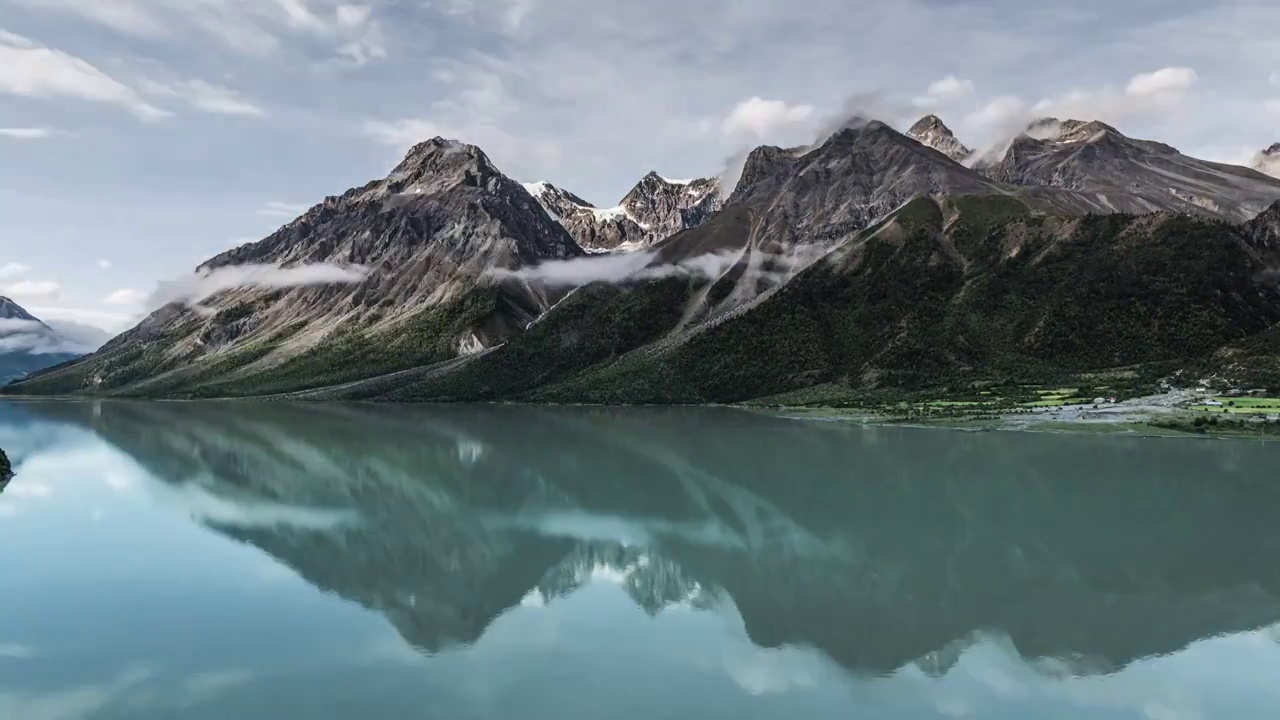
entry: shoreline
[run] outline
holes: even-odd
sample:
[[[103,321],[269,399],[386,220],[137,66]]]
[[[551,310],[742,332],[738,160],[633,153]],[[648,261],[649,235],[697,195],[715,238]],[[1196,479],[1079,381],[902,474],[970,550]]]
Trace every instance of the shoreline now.
[[[1207,392],[1182,390],[1113,403],[1034,407],[973,406],[971,415],[932,416],[914,412],[916,406],[909,406],[907,414],[893,414],[880,408],[809,405],[772,405],[749,402],[732,404],[714,403],[675,405],[611,405],[584,403],[543,403],[509,402],[452,403],[424,402],[420,403],[306,400],[279,396],[203,399],[67,396],[0,395],[0,402],[156,402],[175,403],[280,402],[390,405],[451,406],[472,404],[540,407],[617,408],[725,408],[770,415],[793,420],[850,423],[870,426],[945,429],[973,432],[995,431],[1094,434],[1126,434],[1141,437],[1208,437],[1280,441],[1280,399],[1261,398],[1273,411],[1226,407],[1206,409],[1204,402],[1215,397]]]
[[[1220,414],[1194,401],[1205,399],[1204,394],[1179,391],[1174,393],[1145,397],[1117,403],[1077,405],[1051,408],[1025,408],[1015,411],[1004,408],[985,408],[968,417],[931,417],[916,415],[897,415],[867,408],[836,408],[813,406],[755,406],[753,410],[797,420],[856,423],[870,426],[948,429],[973,432],[989,431],[1091,434],[1122,434],[1140,437],[1180,437],[1246,439],[1280,441],[1280,408],[1274,413],[1231,412],[1233,408],[1223,407]]]

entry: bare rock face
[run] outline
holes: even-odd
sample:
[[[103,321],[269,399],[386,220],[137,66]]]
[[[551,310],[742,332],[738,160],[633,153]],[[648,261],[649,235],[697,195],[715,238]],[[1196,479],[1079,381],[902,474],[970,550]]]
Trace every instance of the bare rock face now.
[[[1236,222],[1249,220],[1280,198],[1280,181],[1262,177],[1249,169],[1192,158],[1166,144],[1127,137],[1112,126],[1096,121],[1044,119],[1035,121],[1013,141],[1004,156],[986,171],[993,180],[1014,185],[1061,188],[1103,199],[1103,211],[1195,213]]]
[[[702,224],[722,207],[718,179],[670,180],[651,172],[642,179],[623,199],[617,207],[598,208],[572,193],[545,182],[526,184],[525,189],[537,199],[548,213],[562,224],[582,247],[590,252],[605,252],[636,249],[649,246],[679,232]]]
[[[922,118],[907,131],[907,136],[942,153],[956,162],[962,162],[971,156],[973,151],[958,140],[952,132],[938,116],[931,114]]]

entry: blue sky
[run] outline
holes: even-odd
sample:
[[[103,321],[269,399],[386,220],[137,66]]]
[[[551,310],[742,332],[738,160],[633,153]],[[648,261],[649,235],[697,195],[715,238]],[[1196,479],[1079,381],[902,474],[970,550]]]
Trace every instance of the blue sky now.
[[[132,323],[155,282],[181,275],[220,250],[265,236],[313,202],[384,175],[410,143],[440,134],[480,145],[504,171],[521,181],[550,180],[598,204],[612,205],[650,168],[675,178],[717,174],[729,157],[759,143],[803,143],[833,117],[855,109],[903,126],[927,110],[938,111],[969,145],[991,144],[1027,118],[1042,114],[1105,119],[1132,135],[1164,140],[1193,155],[1238,163],[1280,138],[1280,5],[1271,0],[1084,0],[1052,4],[1002,0],[736,0],[429,0],[0,0],[0,289],[39,314],[120,329]]]

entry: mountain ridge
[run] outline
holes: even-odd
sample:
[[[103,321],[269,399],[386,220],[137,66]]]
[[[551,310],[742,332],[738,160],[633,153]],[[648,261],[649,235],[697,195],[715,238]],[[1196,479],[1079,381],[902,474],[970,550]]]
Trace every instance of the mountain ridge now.
[[[1046,118],[1015,140],[999,164],[980,172],[880,121],[851,121],[816,145],[795,148],[761,147],[747,155],[739,181],[715,212],[702,202],[720,190],[712,181],[673,182],[649,172],[624,199],[626,221],[661,217],[675,232],[660,239],[646,235],[634,274],[606,284],[585,279],[557,291],[531,273],[496,280],[492,270],[584,259],[563,213],[612,214],[548,183],[521,185],[502,174],[479,148],[439,138],[418,144],[386,178],[327,199],[263,241],[229,251],[200,265],[202,273],[251,263],[347,262],[371,267],[367,277],[351,285],[267,291],[230,290],[215,297],[211,321],[181,307],[166,307],[89,361],[30,379],[12,391],[235,396],[317,391],[342,385],[342,396],[388,399],[510,399],[704,402],[740,400],[834,380],[862,389],[1006,371],[1013,358],[960,328],[982,317],[971,303],[974,289],[1016,287],[1046,321],[1065,312],[1055,305],[1072,292],[1046,277],[1057,298],[1017,282],[1040,271],[1016,258],[1028,246],[1045,256],[1104,241],[1126,249],[1114,258],[1137,276],[1111,274],[1070,250],[1063,271],[1105,291],[1136,282],[1142,293],[1185,285],[1205,288],[1206,298],[1179,297],[1178,312],[1207,313],[1217,319],[1165,318],[1205,329],[1205,339],[1178,337],[1187,352],[1179,357],[1174,343],[1143,351],[1127,325],[1124,352],[1100,355],[1076,343],[1061,358],[1059,369],[1199,360],[1231,341],[1262,332],[1271,319],[1266,213],[1280,197],[1280,184],[1253,171],[1194,160],[1159,142],[1130,139],[1106,123]],[[822,331],[847,343],[880,343],[877,352],[847,346],[776,387],[765,380],[808,355],[778,356],[827,311],[812,301],[849,282],[881,316],[845,308],[855,322],[911,322],[927,306],[943,320],[951,311],[922,287],[864,275],[868,263],[883,270],[934,277],[960,314],[933,330],[955,346],[932,359],[920,347],[901,355],[893,338],[847,332],[837,324]],[[1054,362],[1019,315],[982,329],[1031,347],[1027,375],[1052,376]],[[1201,257],[1219,273],[1203,284],[1172,248],[1188,257]],[[1251,202],[1270,197],[1260,212],[1245,218],[1235,200],[1242,187]],[[1225,193],[1219,203],[1175,190],[1199,177],[1196,193]],[[725,348],[716,339],[738,326],[757,328]],[[1159,255],[1167,268],[1153,277],[1135,259]],[[780,297],[815,314],[809,319],[778,311]],[[672,382],[673,361],[706,374]],[[909,377],[893,370],[894,361],[935,368]],[[946,129],[940,118],[927,115],[915,134]],[[736,391],[726,378],[759,366]],[[623,389],[600,395],[599,384],[610,378]],[[301,318],[317,330],[287,332]],[[1246,299],[1229,303],[1211,299],[1215,292]],[[701,267],[696,275],[670,272],[671,267]],[[813,349],[830,345],[817,334],[807,341]],[[898,297],[899,308],[880,305],[884,295]],[[760,318],[789,317],[790,327]]]

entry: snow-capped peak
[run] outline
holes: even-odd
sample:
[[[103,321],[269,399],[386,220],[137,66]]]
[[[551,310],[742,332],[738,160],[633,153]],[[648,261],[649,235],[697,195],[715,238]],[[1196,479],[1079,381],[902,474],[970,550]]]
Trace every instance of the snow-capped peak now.
[[[543,180],[531,183],[521,183],[524,188],[535,198],[539,198],[553,186]]]

